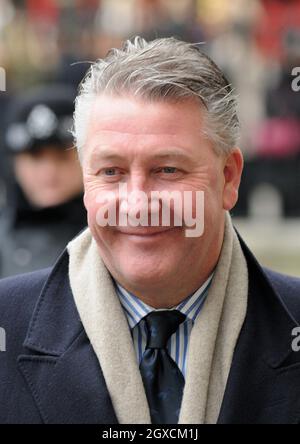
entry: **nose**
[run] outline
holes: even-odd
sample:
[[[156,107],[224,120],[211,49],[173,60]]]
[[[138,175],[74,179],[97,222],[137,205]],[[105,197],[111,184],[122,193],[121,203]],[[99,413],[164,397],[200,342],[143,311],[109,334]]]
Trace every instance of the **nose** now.
[[[119,190],[119,207],[120,215],[128,214],[128,221],[131,226],[135,224],[131,217],[136,218],[132,215],[138,215],[135,217],[142,217],[144,221],[144,225],[149,223],[149,203],[151,192],[150,185],[151,187],[150,179],[147,175],[147,173],[142,170],[135,170],[130,173],[127,179],[126,184],[126,188]]]
[[[56,180],[57,176],[57,165],[52,161],[48,159],[46,159],[39,163],[39,173],[40,177],[44,179],[45,182],[52,182]]]
[[[141,170],[135,170],[130,173],[130,174],[129,178],[127,182],[127,186],[128,192],[138,191],[142,191],[146,193],[146,194],[150,191],[149,186],[150,186],[149,179],[147,176],[146,172],[145,172]]]

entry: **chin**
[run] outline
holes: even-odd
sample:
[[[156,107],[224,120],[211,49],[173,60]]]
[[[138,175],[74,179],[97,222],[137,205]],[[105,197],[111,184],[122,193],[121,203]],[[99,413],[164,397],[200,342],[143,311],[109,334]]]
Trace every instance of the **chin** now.
[[[64,202],[64,199],[59,195],[55,194],[51,194],[47,195],[48,194],[45,194],[37,196],[33,199],[32,200],[33,204],[41,208],[46,208],[55,206],[59,205]]]
[[[118,272],[122,277],[123,280],[133,286],[140,287],[151,286],[155,286],[167,280],[167,277],[174,275],[174,271],[173,273],[169,266],[157,268],[154,263],[148,262],[149,263],[131,264],[124,264],[124,266],[120,266]]]

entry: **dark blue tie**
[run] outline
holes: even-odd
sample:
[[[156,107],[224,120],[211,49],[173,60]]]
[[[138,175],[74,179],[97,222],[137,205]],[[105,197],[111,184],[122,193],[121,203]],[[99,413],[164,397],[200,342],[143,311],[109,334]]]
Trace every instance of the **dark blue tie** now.
[[[172,334],[176,331],[181,323],[185,320],[186,316],[177,310],[162,310],[149,313],[144,319],[146,323],[148,331],[148,335],[146,348],[140,364],[140,369],[150,410],[151,418],[153,424],[177,424],[179,415],[184,384],[184,378],[176,363],[170,356],[167,350],[167,343]]]

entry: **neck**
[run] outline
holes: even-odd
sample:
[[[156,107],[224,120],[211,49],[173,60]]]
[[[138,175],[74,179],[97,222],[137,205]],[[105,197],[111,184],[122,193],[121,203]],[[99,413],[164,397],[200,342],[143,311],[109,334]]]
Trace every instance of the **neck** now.
[[[149,306],[156,309],[169,309],[174,307],[178,305],[185,300],[188,296],[192,294],[206,282],[212,273],[214,268],[212,268],[208,274],[201,278],[193,285],[186,286],[182,288],[175,285],[169,286],[168,289],[158,286],[155,288],[152,287],[151,290],[142,290],[138,287],[133,286],[129,288],[128,284],[125,282],[123,283],[118,280],[119,284],[131,293],[132,293],[137,297],[143,302]]]

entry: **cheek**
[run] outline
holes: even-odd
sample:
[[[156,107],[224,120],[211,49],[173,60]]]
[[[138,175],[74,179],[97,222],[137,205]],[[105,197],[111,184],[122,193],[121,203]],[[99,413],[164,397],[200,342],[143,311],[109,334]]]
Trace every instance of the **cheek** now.
[[[99,184],[98,184],[96,179],[93,177],[83,172],[84,195],[84,202],[87,208],[88,207],[89,207],[96,203],[96,198],[97,194],[99,191]]]
[[[88,224],[90,228],[93,233],[97,238],[101,237],[101,238],[108,234],[107,227],[101,225],[102,216],[106,218],[109,213],[107,211],[107,202],[103,203],[99,202],[99,189],[95,187],[86,187],[85,190],[83,199],[85,207],[87,211],[88,219]],[[115,209],[112,207],[112,211]]]
[[[16,177],[19,182],[24,183],[30,184],[35,183],[34,177],[36,177],[35,173],[36,173],[35,169],[34,168],[30,163],[31,162],[26,162],[16,161],[15,164],[14,168]]]
[[[74,162],[71,162],[67,163],[63,163],[61,166],[60,170],[61,176],[65,177],[69,181],[74,181],[74,178],[78,179],[77,178],[79,177],[82,181],[82,174],[80,166]]]
[[[223,215],[223,193],[224,185],[222,179],[222,174],[218,169],[210,177],[209,183],[207,187],[204,191],[204,232],[213,232],[218,225],[222,219]]]
[[[221,201],[222,203],[224,184],[224,179],[221,166],[219,165],[218,167],[214,168],[214,169],[210,175],[209,185],[207,191],[206,189],[206,193],[208,196],[209,202],[212,206],[215,204],[220,205]]]
[[[92,190],[88,187],[85,186],[85,189],[83,199],[84,204],[88,214],[88,222],[89,226],[97,224],[96,223],[96,219],[97,211],[99,207],[99,204],[97,204],[96,197],[96,190]]]
[[[192,205],[192,209],[193,217],[200,214],[204,211],[204,215],[205,219],[211,219],[213,222],[213,215],[222,209],[223,197],[223,185],[219,175],[218,177],[216,173],[215,176],[209,178],[205,184],[198,184],[198,186],[194,187],[193,194]]]

